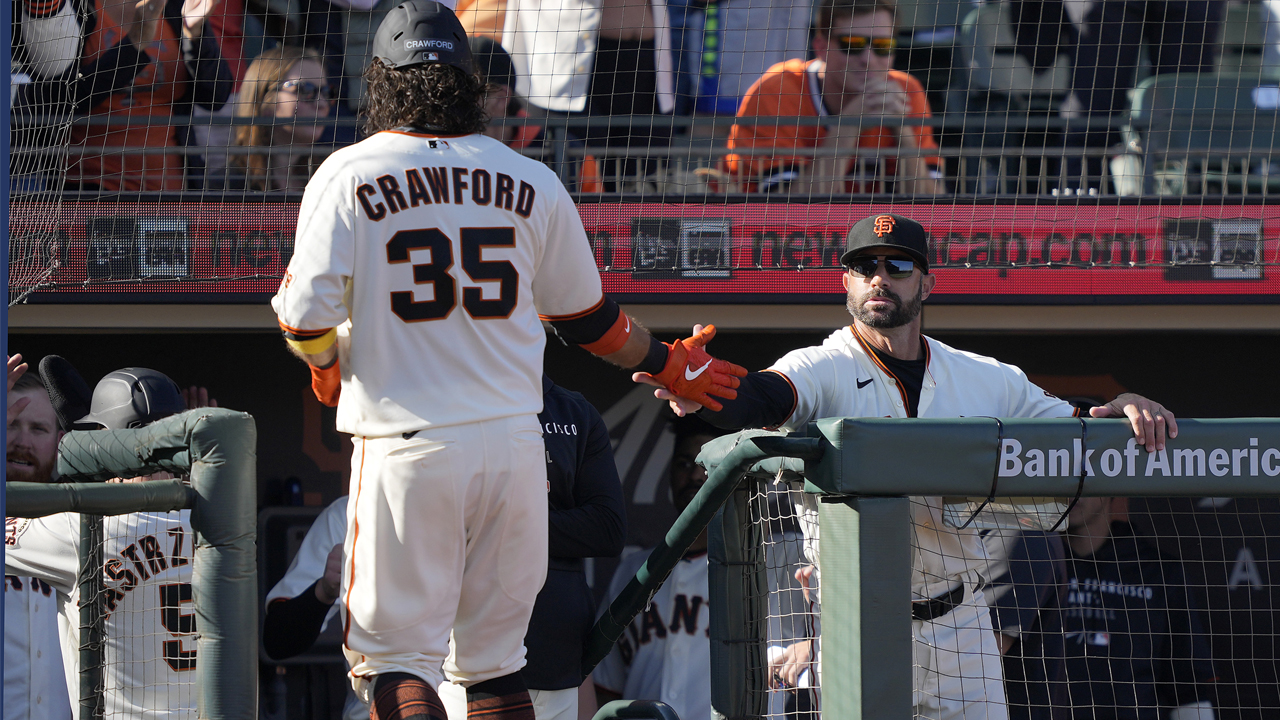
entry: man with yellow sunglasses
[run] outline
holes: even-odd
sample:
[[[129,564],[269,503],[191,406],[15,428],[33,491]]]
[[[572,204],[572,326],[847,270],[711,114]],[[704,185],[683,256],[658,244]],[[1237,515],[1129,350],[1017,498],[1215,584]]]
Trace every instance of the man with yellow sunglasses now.
[[[738,179],[749,192],[787,192],[800,196],[852,193],[938,194],[944,191],[938,158],[927,152],[937,148],[930,126],[910,122],[932,116],[921,84],[909,74],[892,69],[895,46],[895,6],[892,0],[820,0],[813,35],[814,61],[790,60],[773,66],[746,92],[737,117],[823,117],[831,120],[823,125],[737,124],[731,129],[728,148],[754,151],[725,157],[725,170]]]

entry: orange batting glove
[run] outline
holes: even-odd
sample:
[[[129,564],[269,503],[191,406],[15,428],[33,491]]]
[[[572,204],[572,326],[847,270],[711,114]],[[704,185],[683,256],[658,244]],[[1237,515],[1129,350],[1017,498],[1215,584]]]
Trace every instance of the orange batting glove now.
[[[698,335],[667,345],[669,352],[664,369],[653,377],[674,394],[700,404],[717,413],[723,406],[711,396],[732,400],[737,397],[736,389],[740,383],[738,378],[747,376],[747,369],[732,363],[714,358],[703,349],[716,334],[714,325],[707,325]]]
[[[318,400],[323,404],[330,407],[337,407],[341,388],[341,374],[338,361],[335,357],[333,363],[327,367],[321,368],[309,365],[312,377],[311,386]]]

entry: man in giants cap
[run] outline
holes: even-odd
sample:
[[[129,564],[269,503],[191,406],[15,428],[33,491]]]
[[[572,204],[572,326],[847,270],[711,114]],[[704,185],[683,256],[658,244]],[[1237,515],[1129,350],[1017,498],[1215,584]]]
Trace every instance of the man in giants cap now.
[[[790,352],[766,370],[743,377],[737,397],[715,412],[659,389],[656,395],[669,400],[678,415],[694,412],[721,428],[770,427],[801,431],[809,421],[829,417],[1073,417],[1077,409],[1036,386],[1017,367],[950,347],[921,334],[921,305],[935,287],[936,277],[929,272],[928,235],[918,222],[897,214],[880,214],[858,221],[848,233],[842,281],[854,323],[836,331],[821,345]],[[912,608],[915,663],[914,715],[935,720],[1001,720],[1006,718],[1000,656],[977,574],[986,561],[976,530],[952,527],[943,520],[941,497],[913,497]],[[1173,414],[1158,404],[1130,393],[1089,411],[1093,417],[1128,416],[1138,441],[1153,453],[1178,432]],[[813,495],[805,495],[802,527],[817,528],[817,508]],[[808,561],[817,563],[818,537],[814,531],[805,537]],[[784,654],[783,661],[809,662],[808,647]],[[773,667],[770,676],[794,677],[793,668]],[[635,380],[652,383],[650,377],[637,373]]]

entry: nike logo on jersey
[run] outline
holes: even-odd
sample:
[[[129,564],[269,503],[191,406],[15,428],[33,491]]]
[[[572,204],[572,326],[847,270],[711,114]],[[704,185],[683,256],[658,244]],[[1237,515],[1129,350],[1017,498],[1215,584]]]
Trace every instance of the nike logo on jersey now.
[[[873,381],[873,377],[872,379],[868,379],[864,381],[860,380],[856,381],[857,387],[858,389],[862,389]]]
[[[695,371],[691,371],[687,366],[685,370],[685,377],[686,381],[692,381],[699,377],[709,367],[713,360],[708,360],[707,363]]]

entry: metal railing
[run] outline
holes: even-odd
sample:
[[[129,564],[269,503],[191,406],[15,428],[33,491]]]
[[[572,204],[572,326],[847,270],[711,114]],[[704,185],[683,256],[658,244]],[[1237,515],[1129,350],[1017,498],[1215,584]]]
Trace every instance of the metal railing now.
[[[599,183],[606,192],[649,194],[677,201],[688,195],[769,194],[755,179],[725,173],[724,157],[756,158],[795,157],[797,166],[838,155],[836,150],[821,148],[728,148],[727,132],[734,125],[821,127],[830,129],[867,125],[902,128],[925,125],[933,128],[942,146],[926,150],[860,148],[848,176],[852,189],[902,196],[894,160],[913,157],[938,158],[947,197],[1137,196],[1268,197],[1280,190],[1280,163],[1271,147],[1142,147],[1141,137],[1168,135],[1168,124],[1183,130],[1222,132],[1224,118],[1200,111],[1165,113],[1138,126],[1120,118],[1015,117],[1001,114],[952,114],[929,118],[831,118],[619,116],[600,118],[556,116],[494,119],[492,127],[534,126],[544,128],[540,144],[520,152],[549,164],[572,191],[582,191],[582,164],[588,157],[596,163]],[[208,157],[300,154],[302,147],[253,148],[210,144],[179,147],[112,147],[46,142],[55,129],[171,125],[222,129],[275,123],[269,118],[140,116],[130,117],[15,114],[11,177],[35,181],[13,183],[14,195],[60,192],[62,167],[78,158],[105,155]],[[634,127],[637,137],[661,137],[647,146],[597,147],[579,139],[593,129]],[[1124,130],[1132,142],[1109,148],[1064,146],[1062,139],[1072,133]],[[349,129],[360,125],[357,117],[320,118],[315,125]],[[337,149],[336,144],[307,147],[304,152],[319,160]],[[200,196],[203,177],[186,177],[188,192]]]

